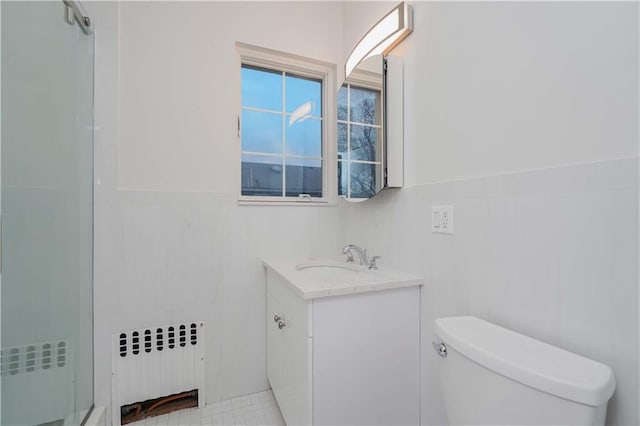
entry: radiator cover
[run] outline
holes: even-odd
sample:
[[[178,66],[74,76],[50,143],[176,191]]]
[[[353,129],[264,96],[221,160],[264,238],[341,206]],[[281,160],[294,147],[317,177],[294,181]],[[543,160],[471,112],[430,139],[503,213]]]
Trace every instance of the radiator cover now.
[[[188,391],[198,388],[198,407],[205,406],[205,384],[204,365],[205,359],[204,322],[196,321],[174,325],[160,326],[119,332],[112,335],[112,424],[121,425],[120,406]]]

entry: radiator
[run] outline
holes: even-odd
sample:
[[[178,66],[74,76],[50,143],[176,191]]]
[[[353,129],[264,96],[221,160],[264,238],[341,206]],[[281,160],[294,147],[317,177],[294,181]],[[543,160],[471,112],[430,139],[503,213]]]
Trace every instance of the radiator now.
[[[3,424],[40,424],[64,419],[75,411],[75,390],[74,381],[75,366],[73,358],[74,346],[72,341],[49,341],[11,347],[3,348],[0,355],[0,373],[2,377],[3,399],[2,415]]]
[[[120,406],[192,390],[198,388],[198,406],[203,407],[205,403],[204,348],[204,323],[199,321],[181,324],[155,327],[120,332],[112,334],[112,423],[120,426]]]

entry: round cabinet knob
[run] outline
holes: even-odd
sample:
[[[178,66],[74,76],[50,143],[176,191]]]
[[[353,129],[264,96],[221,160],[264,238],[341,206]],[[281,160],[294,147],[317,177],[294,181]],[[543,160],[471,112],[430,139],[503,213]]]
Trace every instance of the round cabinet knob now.
[[[281,317],[277,315],[275,315],[274,318],[273,317],[275,323],[278,323],[281,319]]]
[[[283,321],[279,321],[278,323],[278,327],[279,329],[283,329],[285,327],[285,323]]]

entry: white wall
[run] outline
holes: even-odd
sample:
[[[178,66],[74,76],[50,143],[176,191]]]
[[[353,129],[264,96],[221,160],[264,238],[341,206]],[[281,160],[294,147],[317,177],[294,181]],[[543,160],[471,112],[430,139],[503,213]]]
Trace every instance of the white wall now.
[[[207,322],[207,402],[215,401],[267,389],[265,357],[263,257],[339,253],[338,215],[337,207],[276,207],[238,206],[240,145],[236,135],[236,114],[239,107],[239,62],[234,50],[236,40],[339,64],[342,50],[341,3],[147,2],[88,5],[95,12],[96,34],[96,230],[95,301],[96,405],[110,405],[110,334],[122,330],[198,319]]]
[[[119,185],[121,189],[173,191],[204,191],[237,193],[240,183],[239,143],[236,117],[240,109],[240,85],[235,40],[336,63],[340,63],[342,40],[341,3],[283,2],[213,2],[196,4],[143,2],[122,4],[120,16],[120,141],[118,149]]]
[[[637,5],[600,2],[554,2],[545,6],[532,2],[460,2],[445,4],[415,3],[415,31],[394,53],[405,54],[407,124],[420,122],[420,126],[407,126],[405,137],[415,143],[408,145],[406,155],[407,186],[411,185],[609,159],[623,158],[637,155],[638,43]]]
[[[426,282],[423,293],[423,424],[444,424],[446,419],[439,388],[435,354],[431,346],[434,317],[470,313],[611,365],[619,386],[609,406],[608,424],[638,425],[638,60],[638,3],[603,3],[415,2],[415,31],[393,52],[405,58],[405,170],[408,189],[385,191],[374,199],[360,204],[343,204],[344,243],[358,243],[383,256],[380,264],[394,265],[422,275]],[[455,235],[430,234],[431,205],[454,205]]]

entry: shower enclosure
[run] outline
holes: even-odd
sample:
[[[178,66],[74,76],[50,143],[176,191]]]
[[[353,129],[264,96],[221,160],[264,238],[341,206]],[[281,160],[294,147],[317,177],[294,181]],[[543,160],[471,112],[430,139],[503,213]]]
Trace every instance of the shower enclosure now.
[[[2,425],[80,425],[93,407],[93,82],[94,42],[89,19],[77,3],[69,1],[16,2],[3,0],[0,4],[1,24],[1,191],[0,196],[1,244],[0,284],[1,308],[1,394],[0,417]]]

